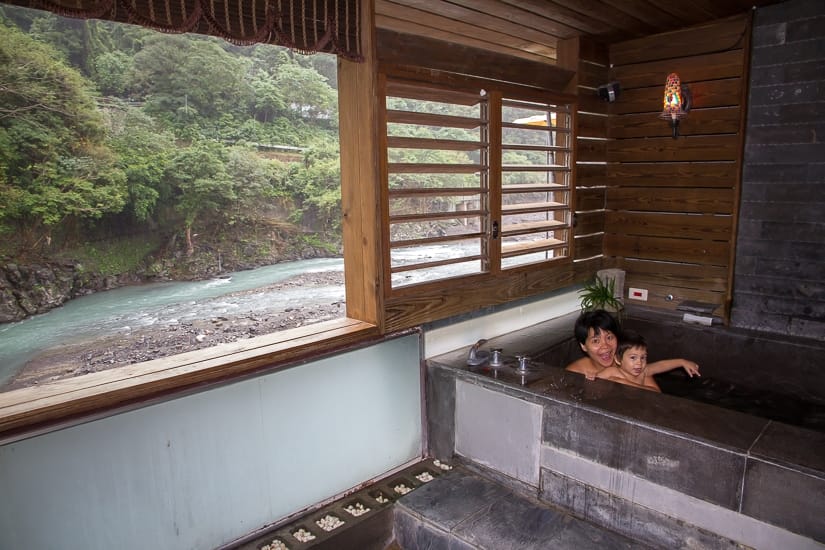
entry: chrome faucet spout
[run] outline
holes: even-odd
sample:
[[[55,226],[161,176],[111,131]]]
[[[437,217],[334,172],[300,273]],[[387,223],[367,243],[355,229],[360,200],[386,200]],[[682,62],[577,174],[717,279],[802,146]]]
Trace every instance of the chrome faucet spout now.
[[[467,362],[468,365],[479,365],[487,361],[490,352],[479,350],[480,346],[487,342],[487,339],[479,339],[476,343],[472,345],[468,353]]]

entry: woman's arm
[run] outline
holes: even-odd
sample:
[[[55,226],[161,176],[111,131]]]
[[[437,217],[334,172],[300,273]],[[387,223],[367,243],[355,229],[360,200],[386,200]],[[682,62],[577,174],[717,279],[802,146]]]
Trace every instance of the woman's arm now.
[[[672,370],[676,368],[683,367],[689,376],[701,376],[698,364],[692,361],[680,358],[675,359],[666,359],[647,364],[647,373],[651,375],[658,374]]]

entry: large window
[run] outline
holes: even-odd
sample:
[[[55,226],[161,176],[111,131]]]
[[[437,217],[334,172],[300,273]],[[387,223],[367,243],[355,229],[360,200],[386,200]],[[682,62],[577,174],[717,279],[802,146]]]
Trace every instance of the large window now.
[[[219,38],[190,34],[168,34],[121,23],[63,18],[46,12],[2,5],[0,9],[0,253],[0,391],[36,385],[235,342],[345,316],[341,224],[336,58],[328,54],[302,55],[273,45],[237,46]]]
[[[478,89],[459,90],[451,87],[386,78],[383,116],[386,139],[385,171],[388,268],[391,289],[463,276],[498,272],[522,266],[570,258],[571,222],[572,109],[569,104],[506,96],[494,90]]]

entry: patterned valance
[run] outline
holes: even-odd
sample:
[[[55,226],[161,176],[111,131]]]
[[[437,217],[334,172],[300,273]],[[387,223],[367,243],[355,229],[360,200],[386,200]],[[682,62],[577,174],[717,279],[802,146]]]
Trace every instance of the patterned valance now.
[[[355,60],[361,60],[360,35],[360,0],[2,0],[7,3],[46,10],[68,17],[101,19],[140,25],[161,31],[178,33],[189,32],[218,36],[238,44],[270,43],[288,47],[304,53],[321,52],[331,53]]]

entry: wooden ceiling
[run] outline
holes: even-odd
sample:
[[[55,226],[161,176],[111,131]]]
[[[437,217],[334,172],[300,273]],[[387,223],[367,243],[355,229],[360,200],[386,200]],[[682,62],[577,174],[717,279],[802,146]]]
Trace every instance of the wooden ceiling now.
[[[777,3],[783,0],[692,0],[686,1],[622,0],[375,0],[376,28],[439,40],[545,63],[555,63],[557,41],[582,35],[588,35],[608,44],[678,29],[746,12],[752,8]]]

